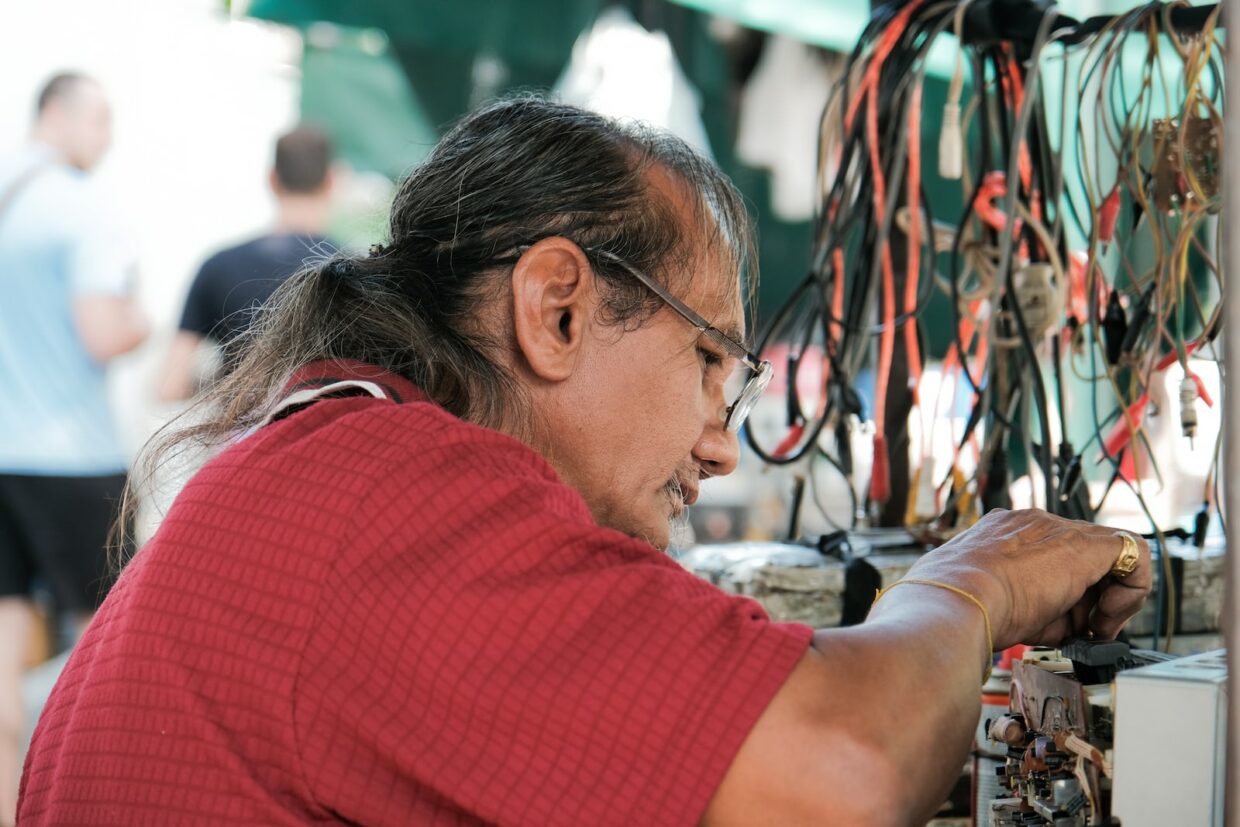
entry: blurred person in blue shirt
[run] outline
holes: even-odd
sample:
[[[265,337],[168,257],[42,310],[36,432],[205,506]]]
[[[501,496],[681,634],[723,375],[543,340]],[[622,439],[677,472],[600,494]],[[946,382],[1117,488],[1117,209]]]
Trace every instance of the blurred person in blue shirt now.
[[[221,350],[217,374],[230,370],[234,354],[233,341],[251,325],[257,312],[280,284],[300,269],[307,258],[324,255],[332,249],[325,235],[329,219],[334,180],[332,143],[326,134],[314,126],[299,125],[276,141],[274,163],[267,180],[278,206],[274,228],[256,238],[217,252],[204,262],[189,288],[178,330],[158,380],[156,392],[159,400],[167,402],[189,398],[199,389],[199,365],[204,343],[210,343]]]
[[[17,155],[0,159],[0,825],[14,821],[18,754],[24,733],[19,680],[34,621],[29,598],[36,577],[49,588],[57,609],[85,625],[110,587],[105,542],[124,486],[126,461],[108,404],[105,367],[110,360],[139,346],[150,327],[132,292],[133,260],[113,220],[113,212],[94,190],[87,177],[111,142],[111,111],[103,90],[95,80],[75,72],[51,77],[38,96],[32,142]]]

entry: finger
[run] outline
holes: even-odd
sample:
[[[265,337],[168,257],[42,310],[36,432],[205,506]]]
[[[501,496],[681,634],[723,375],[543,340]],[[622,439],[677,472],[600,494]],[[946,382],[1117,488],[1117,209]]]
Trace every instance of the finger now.
[[[1137,536],[1137,540],[1140,552],[1140,559],[1136,570],[1124,579],[1124,583],[1131,588],[1138,588],[1148,593],[1153,585],[1153,563],[1151,551],[1148,543],[1144,538]]]
[[[1099,584],[1097,604],[1090,618],[1090,627],[1098,638],[1111,639],[1119,632],[1129,619],[1139,611],[1152,586],[1153,574],[1149,545],[1143,538],[1126,532],[1114,532],[1120,546],[1112,568]],[[1137,543],[1138,560],[1131,572],[1125,574],[1114,570],[1128,548],[1125,533]]]
[[[1130,619],[1138,613],[1144,603],[1148,590],[1130,586],[1123,582],[1114,581],[1109,583],[1104,583],[1097,602],[1089,619],[1089,627],[1099,639],[1113,639]]]
[[[1150,548],[1146,540],[1134,532],[1111,529],[1105,526],[1098,526],[1093,529],[1099,536],[1099,551],[1101,558],[1107,565],[1104,575],[1099,577],[1100,582],[1107,575],[1135,589],[1149,589],[1153,582],[1153,569]],[[1128,574],[1116,573],[1115,568],[1120,562],[1127,547],[1125,537],[1129,538],[1137,545],[1138,557],[1135,568]]]
[[[1070,633],[1075,636],[1085,636],[1091,628],[1090,619],[1096,603],[1092,589],[1083,596],[1081,600],[1070,609],[1069,616],[1071,623]]]

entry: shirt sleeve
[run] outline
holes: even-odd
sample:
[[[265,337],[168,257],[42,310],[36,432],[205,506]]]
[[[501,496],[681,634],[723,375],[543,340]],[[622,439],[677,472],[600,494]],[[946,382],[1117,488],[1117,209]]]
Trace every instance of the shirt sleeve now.
[[[136,259],[131,242],[123,226],[114,217],[114,211],[108,209],[99,193],[88,182],[77,182],[71,198],[67,199],[61,217],[66,225],[66,263],[71,291],[74,296],[95,295],[122,296],[132,292],[136,272]]]
[[[185,301],[179,325],[179,330],[198,334],[205,338],[210,337],[220,320],[220,312],[219,302],[214,299],[211,274],[215,259],[208,259],[202,266],[193,280]]]
[[[722,593],[648,545],[593,523],[583,501],[526,448],[496,436],[493,445],[443,444],[396,472],[358,515],[359,529],[318,608],[317,630],[305,649],[294,713],[307,781],[323,806],[354,823],[488,823],[503,825],[695,825],[747,734],[806,649],[813,631],[806,626],[772,623],[755,601]]]

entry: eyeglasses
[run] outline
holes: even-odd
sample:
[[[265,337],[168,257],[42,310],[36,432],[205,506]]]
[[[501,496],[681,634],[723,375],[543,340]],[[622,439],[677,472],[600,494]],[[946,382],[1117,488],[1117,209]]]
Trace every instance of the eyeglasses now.
[[[710,338],[749,369],[750,374],[735,401],[729,406],[725,418],[725,427],[732,432],[738,432],[773,377],[773,367],[769,361],[763,361],[730,336],[719,330],[669,292],[655,280],[609,251],[588,247],[589,252],[613,263],[631,275],[682,316],[701,333]]]

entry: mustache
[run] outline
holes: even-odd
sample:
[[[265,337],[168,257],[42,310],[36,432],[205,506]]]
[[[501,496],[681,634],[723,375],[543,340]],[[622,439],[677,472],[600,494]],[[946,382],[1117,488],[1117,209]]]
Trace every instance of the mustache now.
[[[686,503],[686,494],[682,480],[696,479],[704,480],[714,475],[695,465],[684,467],[670,477],[664,485],[662,490],[671,509],[668,519],[669,533],[668,548],[674,545],[683,546],[691,545],[693,535],[690,526],[689,507]]]
[[[677,499],[683,500],[684,496],[684,491],[683,486],[678,475],[670,478],[663,486],[663,491],[673,502]]]
[[[687,467],[673,474],[663,486],[663,491],[673,502],[684,501],[685,492],[682,480],[692,478],[704,482],[713,476],[709,471],[696,467]]]

